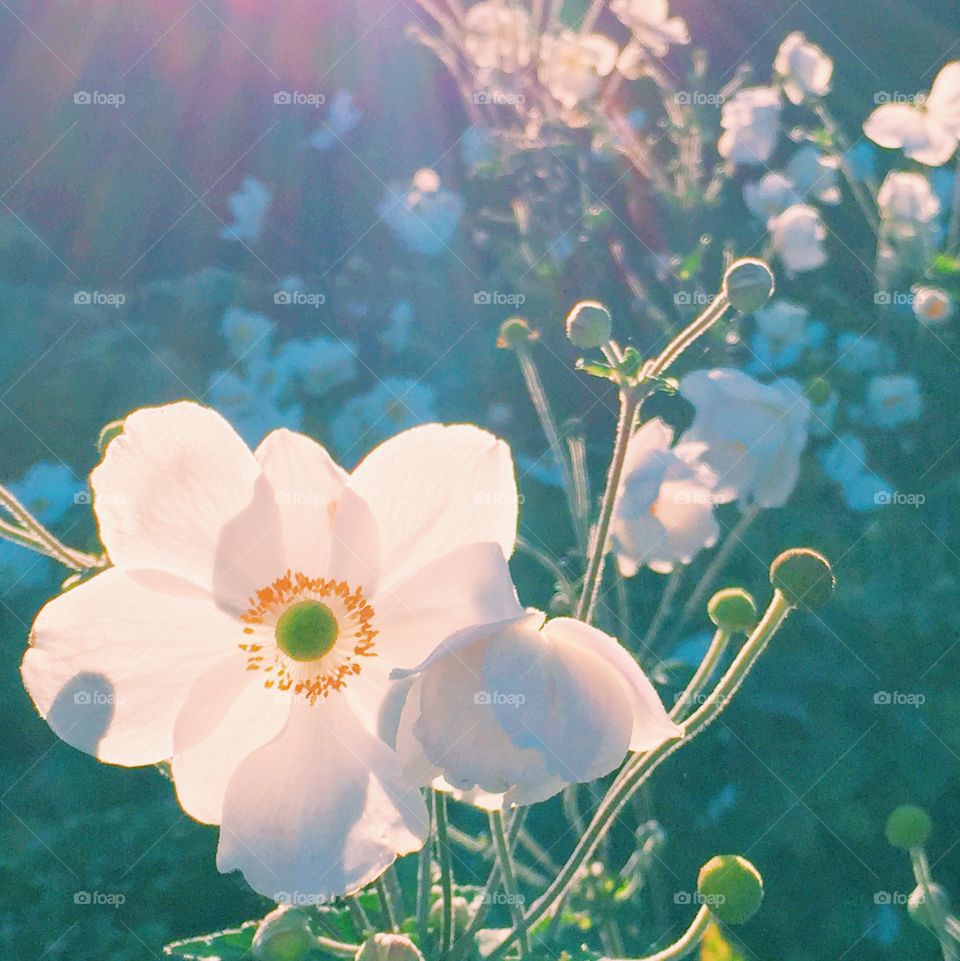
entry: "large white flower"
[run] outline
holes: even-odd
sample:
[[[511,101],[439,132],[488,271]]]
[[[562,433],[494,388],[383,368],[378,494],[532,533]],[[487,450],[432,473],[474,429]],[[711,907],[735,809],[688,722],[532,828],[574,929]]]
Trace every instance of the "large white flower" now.
[[[699,551],[716,543],[720,531],[713,512],[714,503],[723,502],[716,492],[716,475],[697,459],[704,449],[702,444],[682,443],[672,448],[673,432],[662,420],[656,419],[645,423],[629,440],[623,476],[617,495],[611,529],[612,545],[622,576],[633,576],[643,564],[656,572],[667,573],[678,563],[689,563]]]
[[[955,153],[960,135],[960,62],[952,62],[943,67],[935,79],[930,92],[926,97],[918,96],[915,103],[886,103],[876,109],[865,121],[863,128],[867,136],[880,146],[887,148],[902,148],[907,157],[929,166],[939,166],[947,162]]]
[[[470,7],[464,19],[464,48],[476,66],[482,70],[500,70],[509,73],[530,63],[534,40],[529,13],[521,7],[497,2],[480,2]]]
[[[668,0],[611,0],[610,9],[631,31],[636,41],[656,56],[661,57],[667,54],[671,44],[688,44],[690,39],[686,23],[682,18],[669,16],[669,7]]]
[[[90,478],[100,535],[113,567],[50,602],[39,613],[22,666],[23,679],[40,712],[61,739],[107,762],[135,767],[170,759],[179,802],[192,818],[221,826],[218,865],[222,871],[241,870],[254,890],[275,898],[282,891],[326,899],[358,888],[378,875],[396,856],[419,848],[427,831],[422,799],[402,780],[399,759],[377,734],[388,703],[390,669],[418,661],[457,629],[513,615],[516,605],[505,561],[515,538],[517,495],[509,449],[475,427],[428,425],[400,434],[373,451],[349,476],[310,438],[283,430],[270,434],[253,454],[218,413],[188,402],[133,412]]]
[[[878,208],[884,220],[896,230],[916,231],[919,226],[929,224],[940,213],[940,204],[927,178],[919,173],[891,171],[884,180],[878,193]]]
[[[467,799],[486,808],[533,803],[552,796],[569,783],[592,781],[617,767],[628,750],[648,750],[681,732],[668,716],[654,688],[628,652],[613,638],[579,621],[563,617],[547,621],[541,612],[523,611],[515,601],[513,615],[497,623],[476,626],[454,634],[417,667],[393,675],[414,678],[398,725],[397,748],[410,778],[443,789],[468,792]]]
[[[229,197],[227,202],[233,219],[232,223],[223,227],[220,233],[221,239],[234,240],[245,243],[256,243],[260,238],[263,222],[271,204],[271,194],[266,185],[255,177],[247,176],[243,181],[240,190]]]
[[[707,445],[701,458],[719,475],[719,494],[726,492],[738,498],[741,508],[753,504],[766,508],[783,506],[797,483],[801,455],[806,443],[810,406],[797,383],[789,378],[765,385],[737,369],[718,368],[691,372],[680,380],[679,391],[695,408],[695,418],[683,439]]]
[[[753,165],[767,163],[779,139],[781,105],[779,92],[774,87],[755,87],[742,90],[722,106],[721,125],[724,131],[718,142],[718,150],[721,156],[735,163]]]
[[[794,204],[770,221],[769,227],[773,249],[780,258],[787,271],[791,275],[815,269],[824,265],[827,260],[824,244],[827,232],[818,210],[807,204]]]
[[[597,92],[602,78],[610,74],[616,65],[620,50],[613,41],[601,34],[579,34],[571,30],[564,30],[556,34],[546,34],[542,39],[540,52],[539,77],[549,92],[564,108],[571,109]]]
[[[832,59],[826,55],[822,49],[808,40],[802,32],[792,32],[783,41],[777,53],[774,63],[774,71],[781,78],[786,96],[793,104],[800,104],[810,96],[821,97],[829,92],[834,65]]]

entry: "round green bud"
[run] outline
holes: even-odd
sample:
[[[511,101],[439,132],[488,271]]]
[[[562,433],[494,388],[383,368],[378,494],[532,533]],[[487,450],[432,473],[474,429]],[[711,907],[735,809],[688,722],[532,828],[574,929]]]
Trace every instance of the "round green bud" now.
[[[367,939],[360,947],[355,956],[355,961],[424,961],[423,956],[417,947],[408,937],[399,934],[379,933]]]
[[[328,606],[318,601],[306,600],[292,605],[280,616],[275,627],[275,638],[280,649],[289,657],[298,662],[307,662],[319,659],[333,647],[339,634],[339,626],[336,618]]]
[[[901,805],[893,811],[888,818],[885,828],[886,838],[892,846],[905,850],[921,847],[929,837],[932,831],[932,822],[927,812],[916,805]]]
[[[251,945],[251,954],[259,961],[303,961],[316,943],[304,913],[299,909],[290,905],[281,905],[264,917],[258,926]]]
[[[497,342],[498,347],[506,349],[518,349],[537,339],[538,335],[529,325],[526,320],[520,317],[511,317],[502,323]]]
[[[612,318],[606,307],[598,301],[589,300],[580,302],[573,307],[566,320],[566,330],[568,338],[574,346],[583,349],[597,348],[607,343],[612,336]]]
[[[757,609],[753,597],[742,588],[729,588],[718,591],[708,603],[708,614],[712,622],[719,628],[731,633],[751,633],[757,623]]]
[[[763,882],[760,874],[751,862],[737,855],[714,856],[702,866],[698,878],[698,890],[701,902],[707,905],[714,916],[721,921],[730,924],[742,924],[751,918],[759,910],[763,896]]]
[[[775,559],[770,568],[770,580],[772,585],[785,596],[791,606],[808,611],[821,607],[831,598],[835,587],[835,578],[829,561],[819,552],[806,548],[796,548],[784,552]]]
[[[125,420],[122,418],[113,421],[105,425],[101,430],[98,436],[97,447],[100,454],[104,454],[109,443],[118,436],[123,433]]]
[[[940,920],[950,913],[950,903],[948,893],[939,885],[933,883],[929,885],[930,904],[926,897],[926,893],[921,886],[917,886],[908,898],[908,912],[910,917],[914,922],[922,927],[933,930],[937,930]]]
[[[829,383],[825,378],[820,377],[816,377],[808,381],[804,388],[804,394],[813,406],[817,407],[821,407],[829,401],[832,394],[832,390]]]
[[[774,276],[769,266],[761,260],[752,258],[744,258],[734,262],[727,270],[723,279],[723,291],[729,303],[738,310],[744,313],[751,313],[761,308],[769,301],[775,290]]]

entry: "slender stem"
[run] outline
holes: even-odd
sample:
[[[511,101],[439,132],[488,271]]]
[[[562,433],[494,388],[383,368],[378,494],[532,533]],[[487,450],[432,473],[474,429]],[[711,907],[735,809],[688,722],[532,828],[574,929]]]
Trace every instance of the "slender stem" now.
[[[958,154],[952,193],[947,245],[945,249],[948,252],[953,251],[960,237],[960,152]]]
[[[786,598],[777,590],[763,617],[709,697],[683,724],[681,737],[663,742],[649,752],[631,757],[601,803],[572,853],[550,886],[525,914],[525,924],[529,930],[556,908],[576,881],[585,865],[625,805],[651,774],[665,759],[705,730],[724,710],[792,609]],[[494,951],[487,956],[487,961],[500,961],[516,938],[518,933],[512,930]]]
[[[520,346],[516,352],[527,389],[539,419],[553,457],[561,472],[563,486],[578,548],[584,551],[586,538],[583,521],[578,511],[574,480],[571,469],[569,459],[562,442],[559,429],[536,365],[527,346]]]
[[[516,546],[518,550],[528,555],[539,563],[552,574],[561,590],[569,596],[573,597],[573,586],[569,578],[557,562],[545,552],[522,537],[517,537]]]
[[[672,339],[660,354],[646,365],[643,372],[645,377],[651,379],[661,376],[694,342],[722,318],[729,305],[725,294],[721,291],[697,318]]]
[[[597,19],[605,6],[607,0],[592,0],[591,5],[581,22],[580,31],[583,34],[589,33],[593,28]]]
[[[347,905],[354,925],[361,937],[365,938],[375,930],[368,916],[359,899],[355,894],[347,897]]]
[[[407,918],[407,913],[405,901],[401,885],[397,873],[395,865],[391,865],[387,870],[383,876],[384,881],[386,885],[386,889],[391,901],[395,915],[402,920]]]
[[[497,860],[499,865],[509,909],[520,944],[521,957],[528,958],[530,954],[530,946],[523,915],[523,900],[518,888],[511,850],[504,827],[502,815],[499,810],[491,810],[489,814],[489,822],[497,853]]]
[[[321,951],[339,957],[354,958],[361,945],[343,942],[320,935],[314,935],[316,948]]]
[[[454,940],[453,917],[453,878],[451,852],[448,830],[447,801],[444,792],[433,790],[433,807],[437,853],[441,874],[442,905],[441,922],[441,951],[445,953],[449,952]]]
[[[599,518],[592,537],[586,574],[576,614],[577,618],[588,623],[592,620],[602,578],[611,521],[630,440],[639,404],[635,392],[630,388],[624,387],[620,394],[620,411],[613,452],[602,500]]]
[[[418,858],[418,874],[416,912],[417,926],[421,947],[426,948],[429,936],[429,899],[431,883],[432,851],[431,845],[428,841],[420,850]]]
[[[701,906],[687,930],[673,943],[660,951],[650,955],[645,956],[637,961],[675,961],[690,954],[697,948],[713,920],[711,913],[706,906]],[[603,959],[603,961],[613,961],[613,959]]]
[[[641,649],[645,651],[650,649],[664,621],[670,613],[673,601],[681,585],[686,565],[678,564],[668,577],[667,583],[661,594],[659,603],[642,642]]]
[[[384,923],[388,926],[391,932],[395,933],[399,931],[399,926],[394,909],[391,897],[382,875],[376,882],[375,885],[379,900]]]
[[[960,920],[951,914],[946,917],[946,928],[947,932],[956,941],[960,942]]]
[[[729,643],[731,634],[719,628],[715,633],[707,652],[681,696],[677,700],[670,714],[672,720],[679,721],[687,714],[687,708],[691,706],[695,707],[702,692],[709,682],[719,662]]]
[[[922,847],[916,847],[909,850],[916,882],[923,892],[923,899],[934,934],[939,940],[944,961],[957,961],[957,946],[947,930],[947,911],[938,898],[934,895],[932,878],[926,854]]]
[[[761,509],[754,505],[741,515],[737,522],[727,535],[722,546],[714,556],[683,609],[673,635],[675,637],[680,633],[685,625],[700,609],[735,548],[759,515]]]

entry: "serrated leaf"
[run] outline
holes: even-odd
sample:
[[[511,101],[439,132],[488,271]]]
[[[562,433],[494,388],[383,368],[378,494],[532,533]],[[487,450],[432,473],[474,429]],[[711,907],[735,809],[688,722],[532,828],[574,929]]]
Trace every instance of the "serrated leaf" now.
[[[163,950],[164,955],[180,958],[186,961],[240,961],[251,958],[250,949],[259,921],[247,921],[239,927],[176,941],[165,946]]]

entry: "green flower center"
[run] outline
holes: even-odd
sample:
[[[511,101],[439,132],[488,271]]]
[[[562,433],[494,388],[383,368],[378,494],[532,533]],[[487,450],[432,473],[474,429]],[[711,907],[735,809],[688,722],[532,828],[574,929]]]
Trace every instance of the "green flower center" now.
[[[329,607],[319,601],[305,600],[292,605],[279,617],[275,629],[275,636],[278,646],[288,657],[299,662],[307,662],[317,660],[329,652],[337,641],[339,630],[338,622]]]

